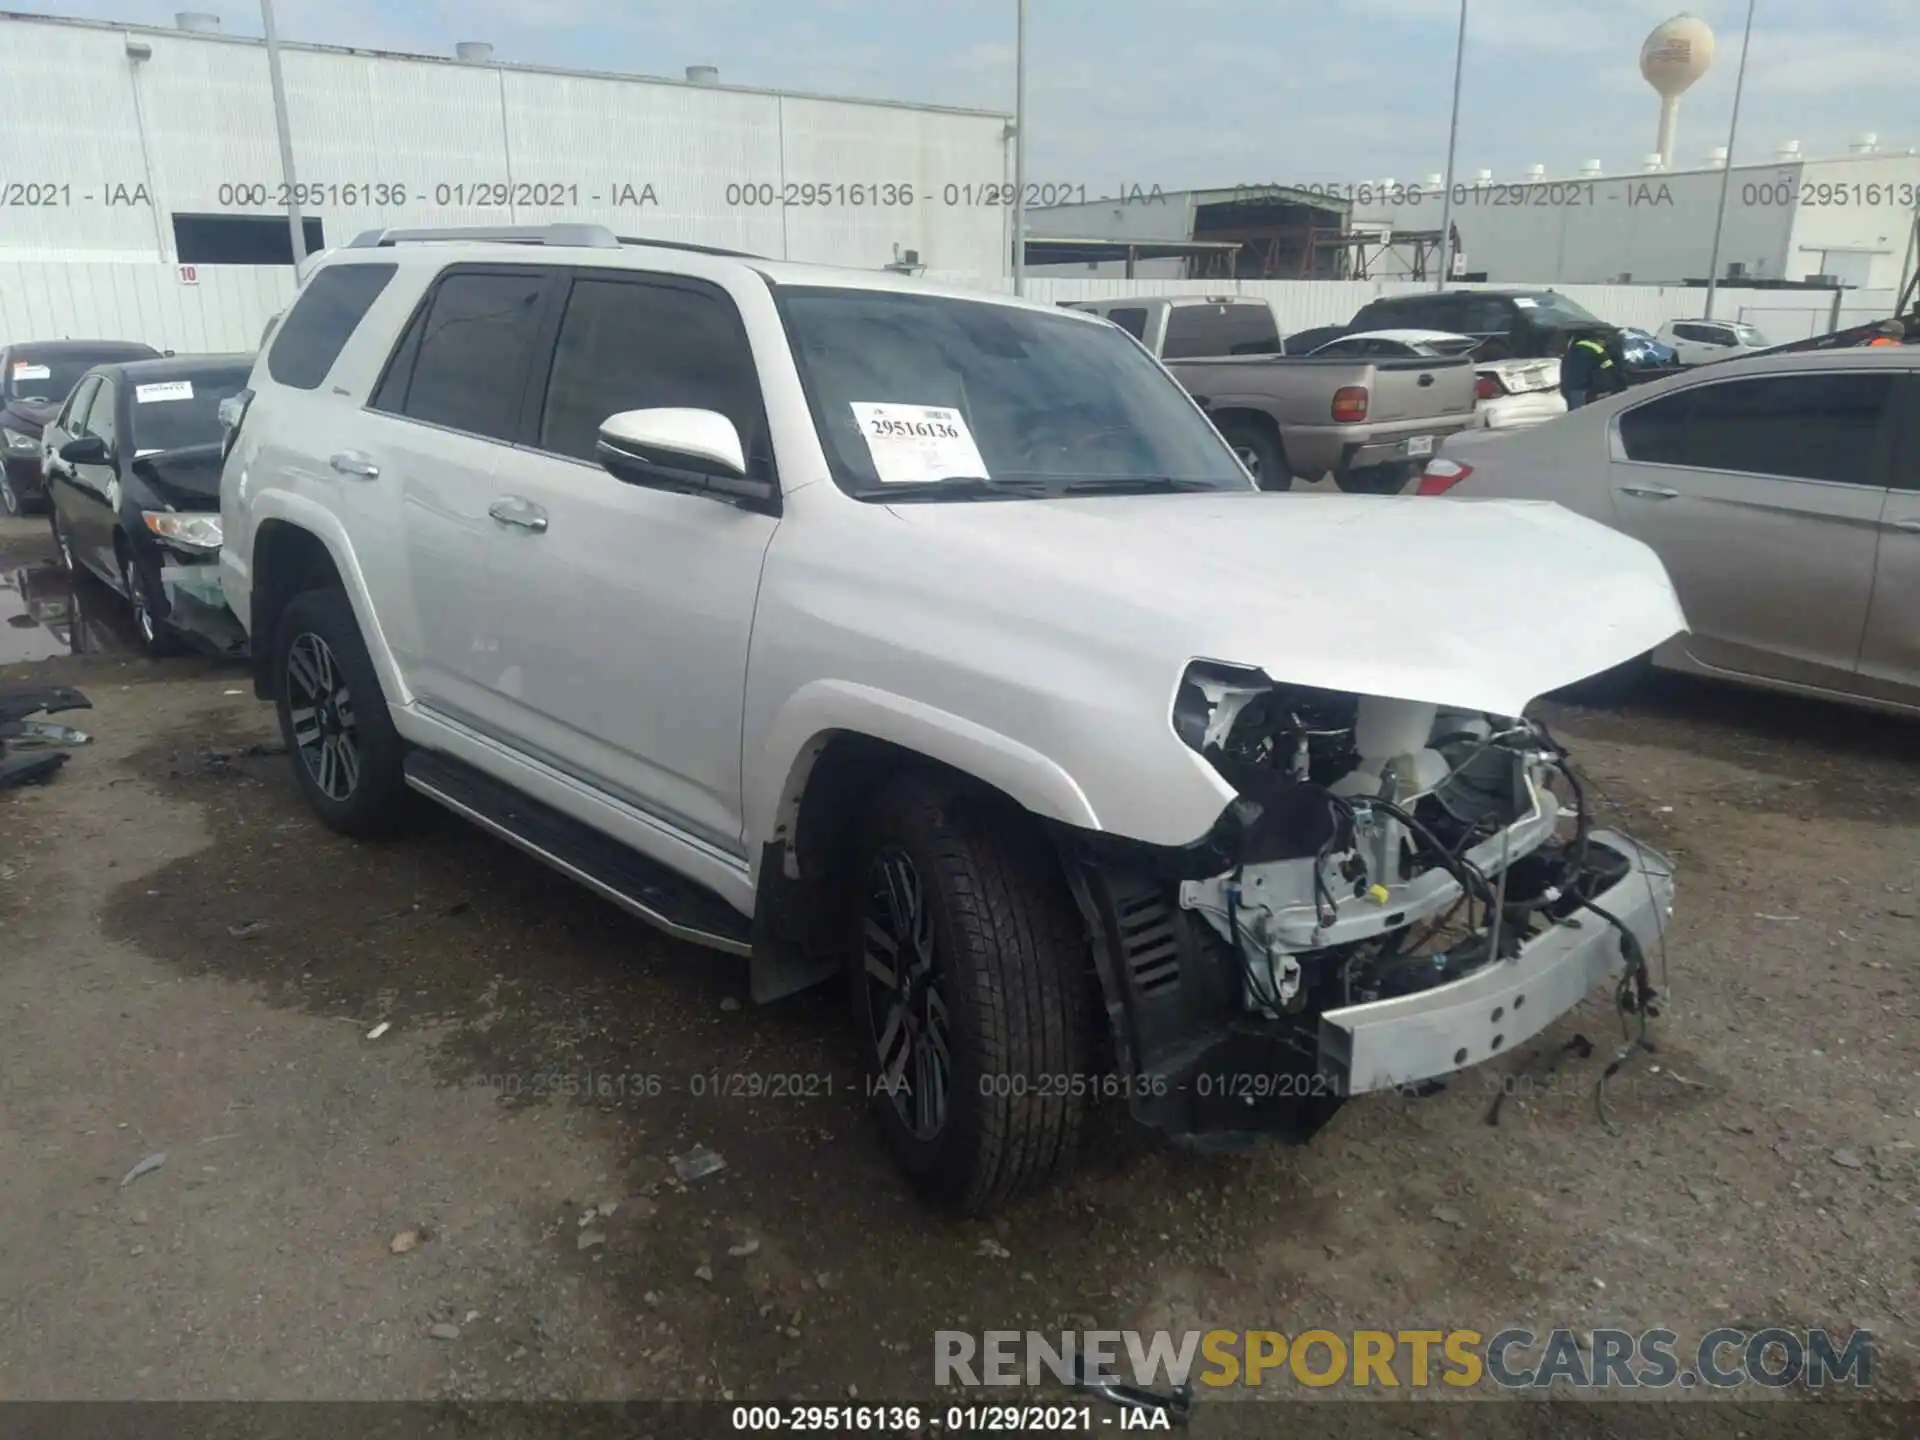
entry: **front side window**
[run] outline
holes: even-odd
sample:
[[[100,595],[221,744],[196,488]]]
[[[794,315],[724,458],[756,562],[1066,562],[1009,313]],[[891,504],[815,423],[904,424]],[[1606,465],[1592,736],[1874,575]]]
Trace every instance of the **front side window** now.
[[[85,421],[85,433],[95,436],[104,441],[111,452],[117,447],[117,399],[116,386],[112,380],[102,377]]]
[[[728,298],[699,285],[660,281],[580,279],[573,284],[562,320],[540,421],[538,443],[542,449],[594,462],[599,428],[609,416],[629,410],[672,407],[714,410],[732,420],[749,455],[765,461],[764,427],[757,374],[738,312]]]
[[[55,423],[71,437],[82,432],[88,408],[99,384],[99,377],[89,376],[84,379],[74,388]]]
[[[834,478],[842,488],[864,499],[886,499],[904,480],[950,478],[1007,482],[1025,493],[1042,495],[1133,488],[1251,489],[1247,475],[1215,430],[1172,379],[1116,327],[986,302],[905,293],[821,287],[781,287],[775,295]],[[929,410],[943,412],[927,431],[917,430]]]
[[[532,357],[541,304],[550,278],[546,271],[482,272],[454,271],[443,277],[423,315],[402,341],[401,350],[412,352],[411,372],[406,382],[403,412],[409,418],[480,436],[510,441],[518,436],[520,411]]]
[[[318,389],[361,320],[398,270],[393,264],[338,264],[324,267],[310,277],[279,330],[268,353],[268,372],[277,383],[300,389]]]

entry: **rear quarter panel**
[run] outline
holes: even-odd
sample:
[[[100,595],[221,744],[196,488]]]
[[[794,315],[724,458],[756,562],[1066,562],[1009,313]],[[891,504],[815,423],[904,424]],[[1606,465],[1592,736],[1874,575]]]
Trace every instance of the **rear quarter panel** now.
[[[1472,467],[1473,473],[1446,494],[1461,498],[1507,498],[1551,501],[1589,518],[1611,525],[1614,521],[1609,484],[1608,424],[1612,407],[1591,406],[1542,423],[1514,430],[1474,429],[1443,439],[1438,454]]]

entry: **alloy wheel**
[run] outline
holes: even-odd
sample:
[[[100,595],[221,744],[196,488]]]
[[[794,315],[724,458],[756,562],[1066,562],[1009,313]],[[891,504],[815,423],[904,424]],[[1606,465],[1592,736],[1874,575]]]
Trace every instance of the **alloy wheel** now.
[[[333,652],[324,639],[310,631],[296,636],[289,649],[286,666],[287,699],[295,744],[309,776],[325,796],[336,801],[346,801],[354,792],[360,773],[360,754],[350,695]]]
[[[876,1085],[887,1094],[906,1127],[921,1141],[933,1141],[947,1124],[953,1071],[950,1045],[950,1019],[934,951],[931,912],[919,873],[905,850],[888,845],[872,860],[862,921],[861,949],[868,1021],[880,1072]]]
[[[19,516],[22,512],[20,500],[9,479],[4,472],[4,468],[0,468],[0,510],[10,516]]]
[[[1262,479],[1260,457],[1257,451],[1250,447],[1236,446],[1233,451],[1248,471],[1256,484]]]

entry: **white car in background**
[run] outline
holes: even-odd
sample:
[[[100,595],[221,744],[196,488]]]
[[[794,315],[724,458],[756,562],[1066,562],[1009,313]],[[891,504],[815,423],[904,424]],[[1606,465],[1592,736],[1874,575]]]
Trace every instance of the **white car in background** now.
[[[1756,327],[1739,322],[1699,320],[1670,320],[1658,331],[1657,338],[1674,349],[1682,365],[1695,365],[1736,358],[1767,348],[1772,344]]]
[[[1566,403],[1560,392],[1560,361],[1549,358],[1515,358],[1476,361],[1476,418],[1480,429],[1510,429],[1533,425],[1566,413]],[[1353,357],[1456,356],[1472,350],[1481,343],[1478,338],[1451,332],[1409,328],[1369,331],[1342,337],[1307,352],[1314,357]]]

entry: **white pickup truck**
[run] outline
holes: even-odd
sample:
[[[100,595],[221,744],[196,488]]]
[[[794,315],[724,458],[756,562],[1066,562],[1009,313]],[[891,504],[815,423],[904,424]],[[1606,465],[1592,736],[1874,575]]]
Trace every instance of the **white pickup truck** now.
[[[1095,317],[873,273],[815,268],[558,226],[526,232],[371,232],[310,274],[227,417],[222,583],[252,633],[258,694],[276,704],[298,782],[324,822],[353,836],[393,831],[422,794],[492,830],[669,933],[745,960],[756,1000],[832,980],[845,985],[879,1128],[908,1176],[948,1208],[977,1213],[1056,1174],[1071,1158],[1088,1107],[1106,1097],[1174,1136],[1308,1135],[1347,1097],[1427,1080],[1508,1053],[1623,970],[1638,983],[1670,908],[1668,862],[1564,803],[1566,753],[1522,712],[1533,697],[1649,650],[1684,624],[1664,569],[1642,544],[1553,506],[1262,494],[1194,402],[1139,345]]]

